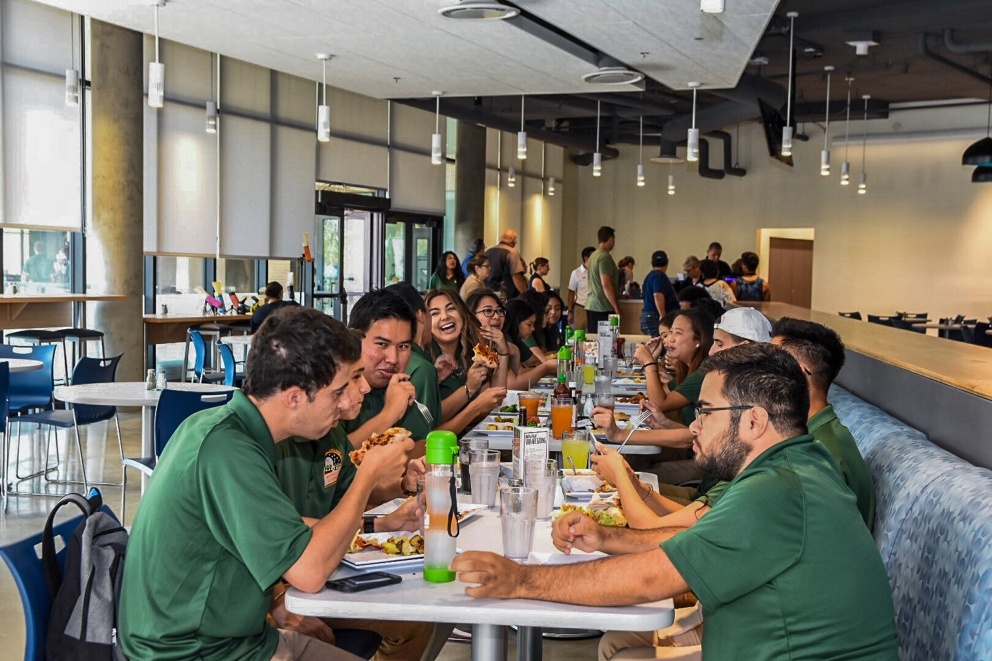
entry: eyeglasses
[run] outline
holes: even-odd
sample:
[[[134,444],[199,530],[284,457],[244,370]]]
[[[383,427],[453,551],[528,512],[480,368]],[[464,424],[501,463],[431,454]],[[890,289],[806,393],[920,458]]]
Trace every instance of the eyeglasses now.
[[[501,317],[505,317],[507,312],[503,309],[491,308],[484,308],[476,311],[476,314],[482,314],[487,318],[491,318],[495,315]]]
[[[737,406],[713,407],[702,407],[698,406],[694,407],[695,414],[698,419],[705,415],[715,412],[722,411],[742,411],[754,408],[754,405],[735,405]]]

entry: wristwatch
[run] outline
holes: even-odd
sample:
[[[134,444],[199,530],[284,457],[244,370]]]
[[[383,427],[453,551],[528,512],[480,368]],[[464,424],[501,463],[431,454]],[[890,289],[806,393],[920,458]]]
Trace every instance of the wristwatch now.
[[[374,523],[377,517],[373,515],[363,515],[363,526],[362,530],[363,534],[375,533],[375,527]]]

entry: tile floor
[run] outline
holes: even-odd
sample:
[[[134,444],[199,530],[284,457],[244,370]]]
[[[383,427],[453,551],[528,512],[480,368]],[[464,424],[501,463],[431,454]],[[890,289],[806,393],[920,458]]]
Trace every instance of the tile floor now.
[[[0,627],[0,661],[12,661],[23,658],[25,631],[23,613],[17,589],[5,565],[0,570],[0,621],[6,626]],[[89,478],[110,482],[120,482],[120,465],[113,422],[92,425],[81,430]],[[56,497],[38,497],[12,496],[8,501],[8,511],[0,517],[0,544],[19,539],[42,529],[48,511],[55,502]],[[577,641],[549,640],[544,643],[544,658],[548,661],[596,659],[597,638]],[[18,467],[23,473],[29,472],[44,454],[44,431],[25,427],[21,434],[21,457]],[[140,452],[140,415],[136,413],[121,413],[121,425],[126,456],[137,456]],[[59,448],[64,463],[68,455],[67,467],[50,477],[65,479],[79,479],[79,465],[73,440],[67,451],[65,431],[59,433]],[[129,470],[128,481],[126,524],[130,524],[140,498],[140,474]],[[439,661],[466,661],[470,659],[470,647],[467,643],[449,642],[438,657]],[[16,485],[19,489],[41,491],[57,496],[72,487],[47,483],[41,478],[35,478]],[[121,511],[121,491],[119,487],[101,487],[106,502],[117,512]],[[515,658],[515,636],[511,634],[508,643],[509,658]],[[15,463],[14,448],[12,444],[11,455],[11,471]]]

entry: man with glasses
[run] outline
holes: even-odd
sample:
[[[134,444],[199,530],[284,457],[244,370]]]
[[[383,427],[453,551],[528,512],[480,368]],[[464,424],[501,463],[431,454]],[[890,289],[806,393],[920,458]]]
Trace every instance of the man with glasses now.
[[[569,512],[553,524],[555,546],[562,550],[602,551],[615,556],[577,566],[523,566],[491,553],[465,552],[452,563],[469,596],[492,598],[533,598],[585,605],[631,605],[665,599],[692,589],[699,599],[706,621],[702,644],[708,659],[852,658],[894,661],[898,658],[893,606],[888,580],[875,543],[859,514],[855,497],[840,478],[828,450],[805,432],[809,398],[805,375],[791,354],[768,344],[749,343],[713,355],[701,367],[705,375],[692,428],[699,465],[731,484],[710,513],[688,530],[603,528],[584,515]]]

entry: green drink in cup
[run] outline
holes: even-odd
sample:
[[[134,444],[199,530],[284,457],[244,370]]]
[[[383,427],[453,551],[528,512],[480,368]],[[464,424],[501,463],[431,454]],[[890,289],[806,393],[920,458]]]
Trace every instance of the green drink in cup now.
[[[577,471],[588,468],[589,452],[589,442],[584,436],[586,432],[572,431],[565,431],[562,437],[562,468],[566,474],[572,470],[573,466]]]

